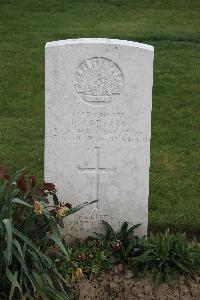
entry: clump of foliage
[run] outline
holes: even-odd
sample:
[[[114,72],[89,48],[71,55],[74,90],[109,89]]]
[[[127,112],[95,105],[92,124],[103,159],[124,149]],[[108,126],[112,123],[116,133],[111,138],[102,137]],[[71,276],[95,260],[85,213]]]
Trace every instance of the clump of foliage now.
[[[84,274],[90,277],[94,276],[104,269],[109,269],[115,264],[120,262],[127,263],[129,262],[129,258],[139,256],[143,251],[143,245],[142,238],[140,238],[134,234],[134,231],[139,225],[132,226],[131,228],[128,228],[128,223],[124,222],[119,231],[115,232],[111,226],[106,222],[102,221],[104,225],[105,229],[105,233],[99,234],[95,233],[95,237],[89,237],[84,241],[82,242],[78,240],[70,248],[68,245],[69,260],[64,262],[63,269],[68,270],[68,273],[73,275],[73,265],[77,265],[82,270]]]
[[[68,274],[74,274],[73,269],[74,264],[84,272],[78,277],[82,278],[83,274],[89,277],[93,277],[103,270],[112,268],[112,266],[118,263],[123,263],[132,268],[135,275],[145,275],[148,271],[156,285],[166,281],[170,281],[176,279],[181,275],[192,277],[199,272],[200,274],[200,244],[195,242],[191,243],[188,242],[184,234],[170,234],[168,229],[165,234],[156,235],[152,235],[146,239],[138,237],[133,231],[140,225],[136,225],[129,228],[127,222],[124,222],[118,231],[114,231],[113,229],[107,222],[103,221],[105,228],[105,233],[95,234],[95,237],[89,237],[84,241],[82,242],[78,240],[74,245],[68,246],[69,260],[63,263],[62,268],[68,271]]]
[[[56,257],[62,255],[67,261],[68,257],[68,253],[61,238],[60,229],[63,225],[63,218],[75,212],[89,203],[73,207],[68,203],[61,203],[57,198],[55,185],[52,183],[43,183],[38,189],[36,186],[36,178],[27,174],[25,170],[20,171],[11,177],[4,168],[0,168],[0,251],[1,255],[0,266],[0,299],[24,299],[39,299],[60,300],[69,299],[69,288],[66,280],[56,265]],[[53,197],[53,205],[49,205],[49,197]]]
[[[184,234],[170,234],[168,229],[165,234],[153,235],[146,239],[137,236],[134,231],[140,224],[133,226],[129,228],[128,223],[124,222],[119,230],[115,231],[107,222],[103,221],[105,232],[88,237],[85,241],[77,241],[69,246],[62,238],[60,230],[63,226],[63,219],[69,215],[94,202],[82,204],[73,208],[70,203],[63,203],[58,200],[55,184],[45,182],[40,186],[36,186],[36,178],[30,175],[24,170],[17,172],[12,178],[4,169],[0,167],[0,249],[2,256],[0,262],[0,299],[5,300],[20,299],[41,300],[39,299],[59,300],[70,299],[70,292],[67,279],[68,275],[80,279],[84,276],[92,277],[104,269],[109,269],[118,262],[124,263],[133,268],[133,272],[138,271],[141,275],[149,272],[157,285],[163,282],[175,279],[182,275],[191,277],[200,272],[200,243],[188,243]],[[49,203],[49,198],[52,198],[53,205]]]
[[[109,268],[113,266],[109,259],[111,253],[110,253],[109,249],[106,248],[96,240],[87,240],[83,242],[77,241],[76,242],[74,246],[68,247],[69,259],[70,260],[64,261],[62,268],[66,270],[67,270],[68,274],[72,277],[72,281],[75,278],[80,277],[87,276],[90,278],[96,275],[101,271]],[[82,274],[79,275],[81,276],[77,276],[74,272],[74,265],[78,268],[82,270]]]
[[[134,232],[136,228],[138,228],[141,224],[137,224],[129,228],[128,223],[124,222],[121,227],[118,231],[114,231],[114,230],[111,226],[111,225],[104,221],[103,222],[105,229],[105,234],[101,233],[102,234],[95,233],[97,237],[98,240],[106,247],[110,249],[111,255],[110,259],[115,263],[120,262],[128,262],[129,258],[131,257],[135,257],[139,255],[143,252],[143,238],[139,238]]]
[[[132,258],[133,265],[133,269],[137,268],[145,274],[146,272],[150,273],[156,285],[158,285],[163,282],[170,281],[176,279],[181,275],[192,277],[195,274],[200,271],[200,245],[197,243],[189,244],[184,234],[179,233],[175,234],[170,234],[168,229],[164,234],[156,235],[152,235],[145,241],[144,239],[144,251],[141,255],[136,258]]]
[[[189,245],[191,253],[191,259],[195,269],[196,274],[200,275],[200,243],[198,243],[195,241],[189,244]]]

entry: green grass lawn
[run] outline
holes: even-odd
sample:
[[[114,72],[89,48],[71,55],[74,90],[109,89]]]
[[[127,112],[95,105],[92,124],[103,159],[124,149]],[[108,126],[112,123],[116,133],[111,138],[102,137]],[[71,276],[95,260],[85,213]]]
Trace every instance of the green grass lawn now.
[[[44,126],[44,45],[48,41],[71,38],[86,37],[105,37],[125,39],[148,43],[155,47],[152,127],[151,154],[149,218],[151,224],[178,224],[190,226],[200,226],[200,98],[200,0],[194,0],[74,0],[0,0],[0,164],[6,165],[11,171],[27,166],[32,173],[37,175],[40,180],[43,176]]]

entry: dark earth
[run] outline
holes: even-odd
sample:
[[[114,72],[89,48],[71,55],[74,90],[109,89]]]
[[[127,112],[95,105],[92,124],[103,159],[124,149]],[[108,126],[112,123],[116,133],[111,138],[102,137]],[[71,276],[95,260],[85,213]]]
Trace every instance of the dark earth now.
[[[200,277],[196,277],[195,279],[190,281],[183,277],[176,281],[169,283],[165,283],[161,284],[157,289],[149,278],[141,279],[135,278],[131,270],[130,270],[122,264],[118,264],[111,269],[113,270],[106,271],[96,278],[90,280],[85,278],[80,281],[72,283],[72,288],[74,292],[74,299],[77,300],[127,300],[153,300],[151,299],[160,300],[187,300],[191,299],[200,300]]]

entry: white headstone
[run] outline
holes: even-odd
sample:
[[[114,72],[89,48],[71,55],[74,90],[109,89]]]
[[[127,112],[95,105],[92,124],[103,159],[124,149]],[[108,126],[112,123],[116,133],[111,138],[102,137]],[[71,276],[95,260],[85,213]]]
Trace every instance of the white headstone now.
[[[93,232],[98,232],[102,230],[101,220],[105,220],[117,229],[122,222],[128,221],[131,225],[141,223],[137,233],[143,235],[147,233],[150,151],[152,92],[153,72],[153,47],[148,45],[129,41],[102,39],[79,39],[52,42],[46,43],[46,64],[45,75],[46,79],[45,134],[45,180],[56,184],[60,200],[76,205],[87,201],[98,200],[95,204],[82,209],[79,213],[69,216],[66,220],[65,232],[78,237],[85,237]]]

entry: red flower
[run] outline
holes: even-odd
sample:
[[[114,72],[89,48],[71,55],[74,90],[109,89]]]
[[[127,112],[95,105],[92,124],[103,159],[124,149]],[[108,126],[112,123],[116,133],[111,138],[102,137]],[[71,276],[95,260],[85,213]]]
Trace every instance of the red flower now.
[[[52,183],[45,183],[44,181],[44,189],[50,192],[53,191],[57,190],[55,189],[55,185]]]
[[[36,183],[36,177],[35,176],[31,176],[31,186],[32,188],[35,187]]]
[[[115,241],[111,243],[112,248],[113,252],[115,252],[119,251],[122,247],[122,242],[119,240],[115,240]]]
[[[21,189],[27,194],[29,190],[29,185],[25,177],[26,173],[27,172],[23,172],[20,176],[18,180],[17,181],[17,186],[20,190]]]
[[[49,192],[50,193],[52,192],[54,193],[56,192],[55,185],[52,183],[47,183],[43,182],[42,186],[40,187],[40,191],[43,196],[47,196]]]
[[[82,253],[79,253],[77,256],[77,260],[80,261],[85,261],[86,259],[86,255]]]
[[[64,206],[70,209],[72,208],[72,205],[69,203],[65,203]]]
[[[10,177],[7,173],[6,169],[2,167],[0,167],[0,179],[7,180],[11,179],[10,178]]]

